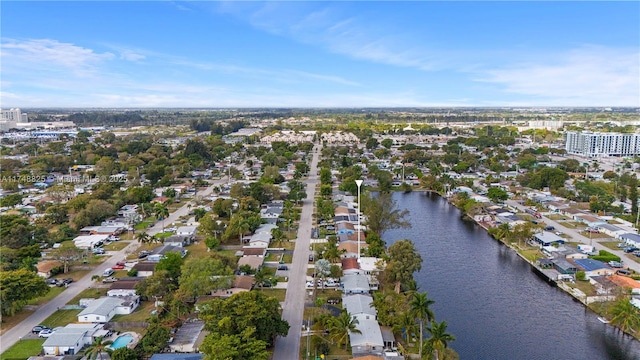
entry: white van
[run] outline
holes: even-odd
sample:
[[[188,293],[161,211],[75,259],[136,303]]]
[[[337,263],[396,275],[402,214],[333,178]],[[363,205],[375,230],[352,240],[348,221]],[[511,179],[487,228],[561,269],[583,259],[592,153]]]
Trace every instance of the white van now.
[[[102,276],[104,277],[108,277],[114,274],[115,271],[113,269],[109,268],[110,269],[106,269],[103,273]]]

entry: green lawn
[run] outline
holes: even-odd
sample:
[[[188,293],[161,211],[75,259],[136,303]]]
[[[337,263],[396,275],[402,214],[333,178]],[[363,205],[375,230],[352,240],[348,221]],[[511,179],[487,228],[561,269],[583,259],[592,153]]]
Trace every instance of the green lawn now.
[[[617,247],[617,244],[620,242],[614,241],[601,241],[603,242],[598,242],[602,245],[613,250],[619,250],[621,249]]]
[[[0,360],[23,360],[28,358],[32,356],[38,355],[42,349],[42,345],[46,339],[42,339],[29,339],[21,340],[16,343],[11,347],[5,351],[0,355]]]
[[[558,221],[559,220],[567,220],[568,218],[562,215],[558,214],[550,214],[546,216],[546,217],[552,220]]]
[[[59,287],[55,286],[56,287],[50,287],[50,288],[49,292],[45,295],[41,297],[34,299],[31,300],[26,304],[31,305],[42,305],[48,302],[64,291],[67,288],[63,287]]]
[[[68,302],[67,305],[78,305],[80,299],[85,298],[99,298],[103,296],[106,296],[108,289],[109,288],[90,288],[85,290],[80,293],[75,297]]]
[[[53,328],[61,326],[65,326],[68,324],[77,322],[77,315],[82,311],[79,309],[77,310],[59,310],[54,313],[49,317],[42,322],[43,325]]]
[[[140,306],[131,314],[125,315],[115,315],[111,321],[116,322],[146,322],[151,315],[151,311],[155,309],[154,305],[154,301],[148,301],[144,302],[141,302]]]
[[[284,263],[292,263],[292,261],[293,255],[291,254],[284,254],[283,259]]]
[[[277,298],[279,302],[284,302],[286,294],[286,289],[277,289],[261,288],[263,289],[258,288],[253,291],[260,291],[267,295],[271,297]]]
[[[103,247],[105,251],[118,251],[123,249],[131,243],[128,241],[124,241],[120,240],[122,241],[113,242],[110,244],[106,245]]]
[[[147,220],[139,223],[134,226],[135,230],[144,230],[148,229],[149,225],[154,223],[154,220]]]

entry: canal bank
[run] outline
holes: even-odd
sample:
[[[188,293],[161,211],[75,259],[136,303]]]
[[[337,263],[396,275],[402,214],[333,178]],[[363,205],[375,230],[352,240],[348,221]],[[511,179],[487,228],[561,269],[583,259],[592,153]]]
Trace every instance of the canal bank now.
[[[533,272],[530,263],[521,261],[522,256],[515,256],[515,251],[490,237],[487,232],[472,221],[461,220],[461,212],[439,196],[415,192],[393,194],[400,209],[408,209],[412,229],[392,229],[382,236],[389,246],[402,238],[412,239],[424,260],[423,269],[414,276],[421,290],[435,300],[434,309],[438,321],[447,320],[449,332],[456,336],[456,341],[451,344],[463,359],[640,359],[640,344],[633,339],[598,321],[596,315],[577,302],[567,300],[566,293]]]

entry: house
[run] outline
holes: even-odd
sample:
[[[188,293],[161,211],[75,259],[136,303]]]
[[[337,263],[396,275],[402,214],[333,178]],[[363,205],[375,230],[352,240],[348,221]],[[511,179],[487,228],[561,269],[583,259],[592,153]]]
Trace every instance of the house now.
[[[136,309],[140,301],[138,296],[129,296],[125,297],[104,297],[97,299],[92,299],[87,302],[86,299],[82,299],[80,305],[86,304],[86,308],[77,315],[78,322],[83,323],[91,322],[92,323],[105,323],[109,321],[117,314],[130,314]]]
[[[619,235],[620,242],[621,241],[622,241],[626,244],[632,246],[640,247],[640,235],[631,233],[626,233]]]
[[[190,245],[193,238],[192,236],[182,235],[172,235],[164,239],[164,245],[166,245],[178,247],[184,247]]]
[[[238,261],[237,267],[240,268],[245,265],[247,265],[253,270],[259,270],[263,263],[264,259],[264,258],[256,256],[244,256],[246,257],[241,257]]]
[[[534,236],[533,241],[538,244],[541,248],[547,246],[549,246],[554,243],[559,244],[564,244],[565,240],[561,237],[558,236],[553,233],[546,231],[542,231],[544,232],[534,234]]]
[[[170,252],[179,253],[181,257],[185,257],[188,251],[182,247],[172,246],[168,245],[164,245],[159,247],[152,250],[152,254],[147,257],[147,261],[152,262],[159,262],[163,257],[164,259],[165,254]]]
[[[349,275],[341,277],[341,288],[345,294],[368,294],[371,289],[369,279],[366,275],[356,274]]]
[[[273,229],[277,228],[279,226],[272,224],[262,224],[255,230],[254,234],[264,233],[267,234],[271,235]]]
[[[87,235],[79,236],[73,239],[74,244],[77,248],[84,249],[90,249],[101,246],[109,237],[111,235],[103,234],[97,234],[93,235]]]
[[[187,353],[192,353],[196,352],[203,339],[199,337],[205,325],[204,321],[199,320],[197,321],[185,322],[174,335],[172,340],[169,343],[169,347],[172,352]]]
[[[344,222],[339,222],[335,224],[337,234],[351,234],[355,233],[355,229],[354,225],[350,222],[348,222],[342,221]]]
[[[116,236],[122,233],[126,228],[122,226],[88,226],[80,229],[79,233],[82,235],[107,235]]]
[[[383,269],[385,266],[384,260],[379,258],[371,257],[361,257],[358,261],[361,269],[363,270],[365,275],[370,275],[379,271],[381,266]],[[380,262],[380,267],[378,266]]]
[[[574,274],[578,271],[578,267],[575,265],[564,259],[554,259],[553,261],[552,259],[553,268],[559,272],[561,274]]]
[[[350,241],[343,241],[345,242],[340,242],[339,246],[338,244],[338,249],[341,254],[341,258],[357,258],[358,254],[358,244],[356,240],[356,242]],[[360,251],[364,250],[361,246]]]
[[[378,321],[373,317],[366,315],[357,316],[358,322],[356,327],[361,333],[350,332],[349,336],[353,356],[368,354],[377,355],[382,355],[384,350],[384,342]]]
[[[136,287],[139,282],[143,279],[143,277],[135,278],[123,278],[111,284],[110,288],[107,292],[107,296],[114,297],[136,296]]]
[[[233,280],[230,288],[226,289],[221,289],[213,291],[211,294],[212,297],[219,297],[226,298],[238,293],[249,291],[253,288],[255,280],[253,276],[243,275],[237,275]]]
[[[70,324],[62,328],[57,329],[51,336],[46,339],[42,346],[44,354],[56,356],[61,355],[74,355],[87,345],[93,343],[94,339],[94,334],[103,329],[103,324]]]
[[[249,247],[245,246],[244,248],[243,246],[241,253],[243,254],[240,256],[253,256],[264,257],[266,253],[266,248],[262,247]]]
[[[52,271],[56,269],[61,267],[62,265],[59,261],[53,260],[44,260],[46,261],[41,261],[36,264],[37,274],[42,277],[46,279],[52,276]]]
[[[610,280],[619,286],[625,288],[630,289],[632,294],[640,294],[640,282],[629,277],[625,276],[621,276],[616,274],[616,275],[609,276]]]
[[[593,227],[600,232],[612,237],[617,238],[621,235],[629,232],[619,227],[611,224],[605,223],[597,225]]]
[[[572,261],[584,271],[586,276],[589,277],[605,275],[613,275],[615,272],[615,270],[611,268],[606,264],[599,261],[586,258],[588,259],[577,259]]]
[[[182,227],[178,227],[176,231],[176,235],[186,236],[191,238],[195,237],[195,236],[197,232],[197,226],[180,226]]]
[[[139,262],[133,266],[132,269],[137,271],[137,276],[140,277],[148,277],[152,275],[153,275],[155,268],[158,264],[155,262]]]
[[[341,262],[343,275],[361,275],[365,272],[361,270],[358,262],[356,257],[345,257],[341,259]]]
[[[600,225],[606,224],[606,222],[598,217],[597,216],[589,215],[575,215],[574,218],[577,221],[585,224],[589,227],[595,228]]]
[[[347,312],[353,316],[360,315],[369,315],[376,319],[377,317],[377,312],[373,304],[373,299],[370,295],[358,294],[354,294],[350,295],[342,295],[342,304],[343,308],[347,310]]]
[[[260,247],[267,248],[269,245],[271,241],[271,234],[262,232],[263,233],[256,233],[252,236],[250,238],[248,242],[250,247]]]

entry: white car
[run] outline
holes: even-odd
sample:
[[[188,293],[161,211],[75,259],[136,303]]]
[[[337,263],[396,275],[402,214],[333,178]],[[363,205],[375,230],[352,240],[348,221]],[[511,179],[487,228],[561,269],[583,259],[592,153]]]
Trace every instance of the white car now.
[[[44,329],[38,333],[38,336],[41,338],[47,338],[51,336],[54,332],[54,330],[50,329]]]

